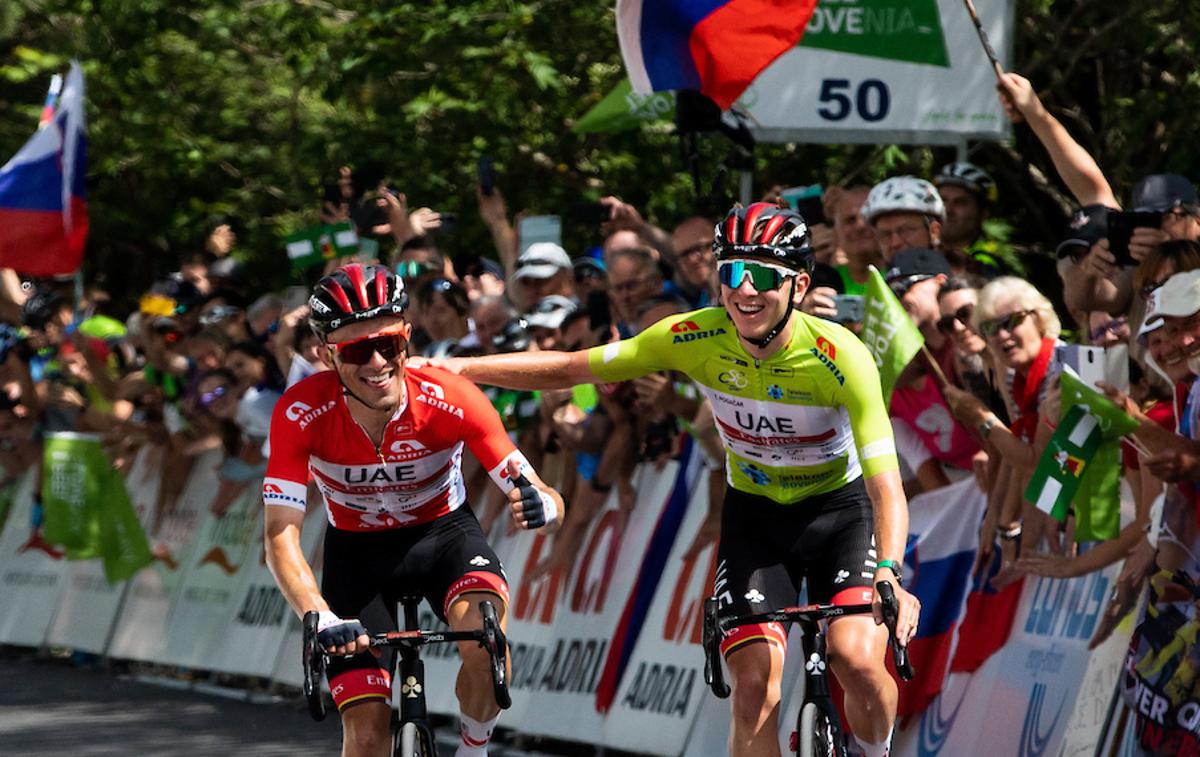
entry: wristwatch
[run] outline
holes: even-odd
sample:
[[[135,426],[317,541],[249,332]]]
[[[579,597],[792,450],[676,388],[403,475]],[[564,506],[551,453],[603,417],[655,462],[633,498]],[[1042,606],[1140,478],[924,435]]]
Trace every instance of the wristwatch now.
[[[900,563],[896,561],[887,559],[877,560],[877,568],[887,568],[892,571],[898,584],[903,584],[901,569]]]

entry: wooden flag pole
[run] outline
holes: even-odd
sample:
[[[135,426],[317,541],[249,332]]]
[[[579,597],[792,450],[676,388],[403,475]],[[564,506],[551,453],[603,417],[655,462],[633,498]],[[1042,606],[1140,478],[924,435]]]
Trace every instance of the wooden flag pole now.
[[[937,361],[926,345],[922,342],[921,349],[922,353],[933,370],[941,387],[945,387],[951,384]]]
[[[995,74],[998,80],[1002,79],[1003,70],[984,30],[982,24],[972,0],[964,0],[967,11],[974,25],[985,52],[991,63]]]

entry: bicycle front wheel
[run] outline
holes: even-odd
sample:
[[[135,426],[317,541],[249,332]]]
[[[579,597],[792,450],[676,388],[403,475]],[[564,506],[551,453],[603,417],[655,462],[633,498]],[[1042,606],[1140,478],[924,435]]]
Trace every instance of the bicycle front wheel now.
[[[428,743],[424,735],[415,723],[407,722],[402,725],[399,735],[398,748],[395,753],[396,757],[437,757],[436,750],[432,744]]]
[[[845,751],[841,742],[840,730],[823,708],[814,702],[808,702],[803,705],[799,719],[797,757],[844,757]]]

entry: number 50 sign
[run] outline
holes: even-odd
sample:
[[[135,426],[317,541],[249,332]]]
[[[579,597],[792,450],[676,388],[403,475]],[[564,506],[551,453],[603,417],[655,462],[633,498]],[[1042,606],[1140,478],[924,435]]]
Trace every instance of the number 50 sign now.
[[[761,74],[739,100],[739,106],[749,113],[755,135],[759,140],[819,143],[886,143],[957,144],[968,139],[1006,139],[1010,128],[997,99],[995,76],[961,0],[821,0],[799,46],[786,53]],[[977,4],[982,24],[1005,65],[1012,36],[1013,0],[995,0]]]

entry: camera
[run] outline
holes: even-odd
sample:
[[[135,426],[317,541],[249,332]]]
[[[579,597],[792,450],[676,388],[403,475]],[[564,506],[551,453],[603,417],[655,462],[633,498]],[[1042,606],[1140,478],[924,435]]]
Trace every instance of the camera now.
[[[525,351],[530,347],[531,339],[526,321],[520,317],[509,321],[501,331],[492,338],[494,348],[500,353],[512,353]]]

